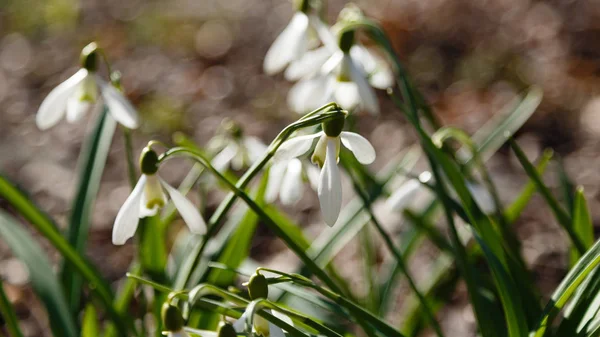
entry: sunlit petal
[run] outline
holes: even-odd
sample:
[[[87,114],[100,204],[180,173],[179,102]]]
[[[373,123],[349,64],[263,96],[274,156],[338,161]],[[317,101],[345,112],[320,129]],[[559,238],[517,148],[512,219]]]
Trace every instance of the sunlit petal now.
[[[282,329],[274,324],[269,322],[269,337],[285,337],[285,335]]]
[[[321,136],[316,145],[315,148],[311,157],[311,161],[316,164],[320,167],[322,168],[324,165],[325,159],[327,152],[327,145],[329,137],[322,132],[321,131]]]
[[[333,140],[327,140],[327,151],[325,163],[321,171],[320,182],[318,189],[318,193],[321,209],[325,222],[330,226],[334,225],[339,215],[342,201],[342,194],[341,179],[339,169],[337,165],[336,144]]]
[[[328,74],[332,73],[337,69],[339,68],[344,58],[344,53],[338,50],[333,54],[330,57],[323,65],[321,69],[321,73],[324,74]]]
[[[266,191],[265,192],[265,200],[270,203],[274,202],[279,194],[284,175],[287,168],[288,162],[286,161],[276,161],[270,166],[269,173]]]
[[[66,118],[68,122],[73,123],[78,121],[91,111],[94,105],[91,101],[84,101],[80,99],[77,95],[73,95],[68,99],[66,112]]]
[[[401,185],[397,190],[393,192],[386,202],[386,206],[390,209],[394,211],[400,212],[404,210],[409,203],[413,200],[417,193],[421,188],[421,183],[416,179],[410,179]]]
[[[324,133],[318,132],[313,134],[294,137],[287,140],[279,147],[274,157],[278,160],[287,160],[301,156],[305,154],[309,151],[312,146],[314,138],[321,136]]]
[[[189,201],[186,197],[177,190],[164,181],[165,180],[160,179],[162,186],[166,189],[174,204],[176,208],[187,225],[191,233],[196,234],[206,234],[206,224],[195,205]]]
[[[244,138],[243,142],[248,152],[249,159],[253,163],[257,161],[262,158],[266,151],[267,147],[261,140],[255,137],[249,136]]]
[[[295,112],[303,114],[314,110],[331,101],[332,95],[332,82],[330,76],[319,75],[314,77],[302,80],[298,82],[289,90],[287,100],[289,107]]]
[[[352,151],[357,160],[362,164],[371,164],[375,160],[376,156],[375,150],[368,140],[362,136],[356,133],[343,131],[340,136],[343,145],[351,151]]]
[[[343,82],[337,81],[334,93],[334,99],[343,109],[351,111],[352,110],[361,104],[361,98],[358,87],[355,82]]]
[[[292,326],[294,326],[294,324],[291,318],[287,315],[275,310],[273,310],[271,311],[272,315],[288,324]]]
[[[315,74],[319,72],[319,71],[331,55],[332,53],[330,49],[326,47],[320,47],[313,50],[305,52],[302,57],[290,63],[284,74],[286,79],[290,81],[296,81]]]
[[[301,199],[303,193],[302,170],[302,164],[300,160],[295,158],[288,161],[287,169],[281,185],[280,192],[280,197],[282,204],[287,205],[293,205]]]
[[[190,337],[188,333],[186,332],[187,328],[185,330],[173,331],[169,331],[167,334],[167,337]],[[197,334],[200,335],[202,337],[210,337],[217,336],[217,334],[216,333],[212,334],[207,334],[203,332],[202,334]],[[210,331],[205,331],[208,332]]]
[[[363,107],[369,112],[375,114],[379,114],[379,106],[375,92],[368,82],[366,75],[363,70],[352,61],[348,63],[348,65],[352,81],[356,83]]]
[[[236,332],[241,333],[245,332],[246,320],[247,316],[248,318],[249,313],[248,311],[244,311],[241,317],[234,322],[233,325],[234,328]]]
[[[225,171],[231,162],[233,158],[237,155],[238,151],[238,146],[234,143],[230,143],[222,150],[212,159],[211,164],[217,171],[221,172]]]
[[[305,171],[311,187],[313,190],[317,191],[318,189],[319,184],[320,180],[320,170],[316,167],[312,165],[305,165],[306,171]]]
[[[78,87],[88,74],[88,70],[81,69],[65,81],[60,84],[51,91],[41,104],[36,116],[36,124],[38,128],[43,130],[52,127],[60,121],[64,115],[67,107],[67,103],[70,97],[76,92]]]
[[[307,48],[307,33],[309,22],[308,16],[301,12],[296,12],[288,25],[276,39],[266,54],[263,66],[266,74],[274,74],[279,72],[285,68],[285,66],[294,60],[300,58]]]
[[[118,245],[122,245],[135,234],[139,220],[139,209],[142,196],[146,182],[146,176],[142,175],[131,193],[124,203],[118,213],[113,227],[112,240],[113,244]]]
[[[183,328],[186,332],[190,333],[203,337],[217,337],[218,335],[219,334],[215,331],[204,330],[189,328],[190,327],[185,327]]]
[[[139,117],[135,109],[122,93],[113,86],[99,79],[98,79],[101,89],[102,96],[106,105],[110,113],[115,120],[124,126],[130,129],[135,129],[140,125]]]

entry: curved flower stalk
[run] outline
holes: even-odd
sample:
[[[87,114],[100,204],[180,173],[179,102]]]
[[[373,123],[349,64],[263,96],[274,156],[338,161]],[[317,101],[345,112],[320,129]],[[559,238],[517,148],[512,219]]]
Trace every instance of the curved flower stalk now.
[[[262,157],[267,149],[267,146],[258,138],[244,135],[241,126],[237,123],[226,118],[222,123],[223,132],[215,137],[207,147],[217,153],[213,158],[211,163],[218,171],[223,172],[229,167],[236,171],[251,165]]]
[[[194,205],[183,195],[175,188],[171,186],[159,177],[157,173],[158,169],[158,155],[151,149],[149,144],[142,152],[140,159],[140,164],[142,175],[136,184],[133,190],[122,206],[118,213],[113,227],[112,238],[113,245],[121,245],[134,235],[140,218],[155,215],[167,202],[167,197],[164,190],[172,199],[175,206],[192,233],[197,234],[204,234],[206,231],[206,224],[202,217]]]
[[[74,123],[95,108],[100,97],[107,106],[112,117],[118,122],[127,128],[134,129],[139,126],[139,118],[135,109],[117,88],[101,79],[96,73],[98,60],[99,49],[95,43],[91,43],[82,50],[81,57],[82,67],[76,73],[53,89],[42,102],[36,116],[36,123],[39,129],[45,130],[54,126],[66,115],[67,122]]]
[[[277,156],[282,159],[291,159],[304,155],[311,149],[315,138],[320,138],[311,157],[312,162],[317,164],[321,169],[318,187],[318,194],[322,213],[325,221],[329,226],[333,226],[337,220],[341,209],[342,197],[341,175],[338,165],[339,153],[341,144],[351,151],[360,163],[366,165],[371,163],[375,160],[376,154],[374,149],[367,139],[356,133],[342,131],[344,124],[345,116],[331,121],[323,125],[323,131],[308,135],[292,138],[282,144],[278,151]]]
[[[315,47],[319,45],[319,38],[324,39],[328,39],[328,28],[317,15],[310,13],[311,9],[309,0],[296,1],[296,11],[289,23],[286,27],[275,40],[267,52],[263,64],[264,72],[270,75],[273,75],[282,71],[289,65],[303,58],[305,54]]]

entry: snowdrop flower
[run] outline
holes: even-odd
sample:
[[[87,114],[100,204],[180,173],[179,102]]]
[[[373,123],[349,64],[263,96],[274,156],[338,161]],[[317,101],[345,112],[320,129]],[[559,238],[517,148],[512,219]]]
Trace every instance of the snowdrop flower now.
[[[215,137],[208,146],[211,149],[216,150],[217,154],[213,158],[211,163],[218,171],[223,172],[230,166],[234,170],[240,170],[244,167],[250,165],[261,158],[267,149],[267,147],[262,141],[255,137],[249,136],[244,136],[241,126],[231,120],[227,119],[222,122],[223,133]]]
[[[386,206],[391,210],[398,212],[403,211],[409,203],[413,200],[417,193],[421,188],[421,183],[416,179],[410,179],[401,186],[390,196],[386,202]]]
[[[355,133],[342,131],[344,124],[344,116],[323,124],[323,131],[314,134],[292,138],[280,146],[277,156],[282,159],[289,159],[298,157],[308,152],[311,148],[315,138],[319,138],[311,159],[314,163],[318,164],[321,169],[317,191],[324,220],[329,226],[333,226],[338,218],[341,207],[342,197],[341,175],[337,165],[340,151],[340,143],[350,150],[361,164],[370,164],[375,160],[376,154],[374,149],[367,139]]]
[[[340,34],[339,47],[321,64],[322,59],[327,55],[325,51],[316,51],[307,55],[310,59],[304,59],[291,65],[287,73],[288,78],[295,78],[304,77],[288,92],[288,103],[293,110],[299,113],[304,113],[331,101],[337,101],[345,110],[352,110],[357,108],[365,110],[373,114],[379,114],[379,104],[373,87],[385,89],[393,84],[393,77],[390,69],[362,46],[354,45],[354,31],[344,31]]]
[[[250,299],[254,301],[258,299],[267,299],[268,295],[268,282],[264,275],[260,274],[258,271],[252,275],[247,285]],[[252,329],[257,335],[265,337],[285,337],[284,331],[279,327],[256,314],[253,318],[253,325]],[[241,333],[245,332],[245,328],[247,319],[252,313],[251,310],[251,306],[248,306],[240,318],[233,323],[233,326],[236,332]],[[293,325],[292,320],[286,315],[273,310],[263,309],[290,325]]]
[[[142,152],[140,159],[140,164],[142,175],[131,193],[122,206],[117,215],[114,225],[112,235],[112,242],[116,245],[121,245],[134,235],[140,218],[155,215],[167,202],[167,197],[164,191],[170,196],[175,206],[192,233],[197,234],[203,234],[207,231],[205,222],[194,205],[182,194],[175,188],[171,186],[159,177],[157,173],[158,169],[158,156],[150,147],[146,147]]]
[[[96,73],[99,49],[95,43],[91,43],[83,49],[81,54],[82,66],[76,73],[53,89],[43,101],[36,115],[36,123],[39,129],[45,130],[57,124],[66,115],[67,121],[72,123],[78,121],[95,107],[100,95],[106,105],[112,117],[127,128],[134,129],[139,126],[139,118],[134,108],[118,89],[102,80]]]
[[[270,169],[265,196],[265,200],[270,203],[275,202],[278,197],[283,205],[292,205],[296,203],[302,198],[304,190],[304,184],[305,178],[310,182],[310,186],[316,191],[318,187],[319,176],[320,174],[318,169],[311,165],[307,165],[301,160],[296,158],[280,160],[276,154]]]
[[[327,32],[328,29],[318,16],[309,14],[310,8],[309,0],[298,0],[296,7],[296,11],[290,22],[275,40],[269,49],[265,57],[263,65],[264,71],[269,75],[273,75],[280,72],[290,64],[300,59],[314,46],[318,45],[319,41],[316,37],[315,32],[320,36]]]

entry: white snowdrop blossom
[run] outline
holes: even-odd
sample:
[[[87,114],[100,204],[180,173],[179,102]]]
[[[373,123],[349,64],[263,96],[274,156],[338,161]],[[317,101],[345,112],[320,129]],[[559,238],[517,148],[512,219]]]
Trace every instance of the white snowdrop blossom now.
[[[113,228],[112,237],[113,244],[117,245],[121,245],[134,235],[140,218],[156,215],[158,211],[167,204],[167,195],[171,198],[175,206],[192,233],[197,234],[206,234],[206,223],[194,205],[181,193],[158,176],[156,163],[157,157],[155,152],[146,148],[143,153],[141,161],[142,171],[142,175],[135,186],[133,190],[117,214]],[[149,158],[150,165],[145,163],[145,158]]]
[[[391,210],[398,212],[402,212],[411,201],[413,200],[417,193],[421,188],[421,182],[417,179],[410,179],[405,182],[388,198],[386,202],[386,206]]]
[[[255,315],[253,319],[253,326],[252,328],[253,332],[260,336],[267,337],[285,337],[284,330],[276,325],[270,322],[258,315]],[[237,333],[244,333],[245,331],[246,322],[247,318],[251,313],[247,308],[239,319],[234,322],[233,325],[234,328]],[[275,310],[264,309],[264,310],[288,324],[293,326],[293,321],[286,315]]]
[[[233,170],[240,170],[245,167],[250,165],[261,158],[267,149],[267,146],[258,138],[251,136],[245,136],[242,131],[241,127],[235,122],[226,118],[221,124],[222,133],[213,138],[208,146],[215,154],[211,162],[212,166],[216,169],[221,172],[225,171],[230,166]]]
[[[316,191],[318,187],[319,175],[319,170],[315,167],[311,165],[307,165],[301,160],[296,158],[280,160],[275,156],[274,161],[270,169],[265,196],[265,200],[270,203],[275,202],[278,197],[283,205],[292,205],[296,203],[302,198],[304,190],[304,183],[306,177],[310,183],[310,186]]]
[[[333,226],[337,220],[341,209],[342,197],[341,174],[337,165],[339,156],[340,143],[353,153],[357,160],[362,164],[366,165],[371,163],[375,160],[376,154],[374,149],[368,140],[357,133],[341,131],[343,127],[343,119],[341,124],[329,126],[325,124],[323,131],[314,134],[296,137],[285,142],[278,150],[277,156],[282,159],[289,159],[298,157],[304,155],[311,149],[314,139],[318,137],[319,139],[312,156],[312,161],[321,167],[318,188],[317,190],[322,213],[325,221],[329,226]],[[330,124],[335,124],[339,121],[334,121]]]
[[[304,58],[291,65],[286,72],[286,78],[291,79],[302,79],[292,87],[288,95],[288,105],[295,111],[299,113],[305,113],[331,101],[337,101],[345,110],[352,110],[357,108],[365,110],[373,114],[379,114],[379,106],[374,88],[385,89],[393,85],[393,77],[390,68],[383,62],[362,46],[355,45],[347,49],[338,48],[332,53],[328,53],[330,48],[322,47],[312,52],[306,54]]]
[[[303,58],[306,53],[319,44],[319,38],[328,38],[325,34],[329,34],[329,30],[317,15],[309,14],[310,8],[307,0],[302,0],[298,2],[297,10],[286,27],[275,40],[267,52],[263,64],[264,72],[269,75],[273,75],[282,71],[289,65]]]
[[[107,107],[112,117],[127,128],[134,129],[139,126],[139,118],[135,109],[119,90],[99,77],[95,72],[96,68],[96,46],[91,44],[82,51],[82,58],[84,66],[73,75],[53,89],[43,101],[36,115],[36,123],[39,129],[45,130],[52,127],[65,117],[68,122],[72,123],[77,121],[94,109],[100,97]],[[93,50],[86,50],[90,45]]]

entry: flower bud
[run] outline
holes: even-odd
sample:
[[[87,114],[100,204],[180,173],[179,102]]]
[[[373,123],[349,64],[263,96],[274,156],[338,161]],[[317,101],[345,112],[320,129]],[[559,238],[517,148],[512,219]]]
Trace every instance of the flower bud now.
[[[83,48],[81,52],[80,57],[81,66],[87,70],[94,73],[97,69],[98,59],[98,47],[96,43],[92,42],[87,45]]]
[[[217,330],[217,337],[236,337],[237,335],[235,329],[231,323],[221,321],[223,322],[220,322],[218,327]]]
[[[158,171],[158,156],[155,151],[154,151],[147,145],[142,151],[139,162],[140,168],[142,173],[146,175],[152,175]]]
[[[266,299],[268,296],[268,283],[266,278],[260,274],[256,273],[252,275],[248,283],[248,288],[250,299],[254,300],[257,299],[262,298]]]
[[[180,331],[183,327],[184,323],[183,318],[181,312],[178,307],[175,306],[170,303],[166,302],[162,305],[161,316],[165,329],[169,331]]]
[[[295,3],[295,7],[297,10],[298,11],[305,13],[307,13],[310,8],[310,1],[308,0],[295,0],[294,3]]]
[[[322,124],[323,130],[326,135],[330,137],[338,137],[341,133],[343,130],[345,121],[345,117],[341,116],[340,116]]]
[[[241,126],[236,122],[230,119],[224,119],[222,123],[223,128],[225,129],[227,133],[233,137],[235,139],[239,139],[242,137],[243,133]]]

